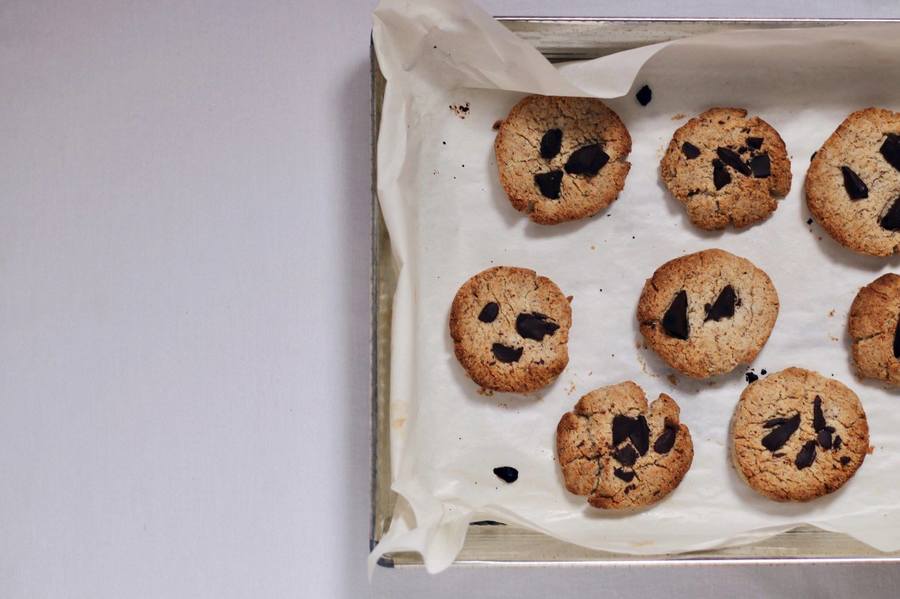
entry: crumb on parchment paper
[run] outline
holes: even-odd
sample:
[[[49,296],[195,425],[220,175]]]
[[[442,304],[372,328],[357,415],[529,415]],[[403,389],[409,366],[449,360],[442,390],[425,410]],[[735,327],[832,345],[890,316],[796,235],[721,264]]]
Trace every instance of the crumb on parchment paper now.
[[[685,118],[687,116],[683,113],[677,113],[671,117],[671,120],[675,121],[680,120]]]
[[[470,102],[466,102],[463,104],[452,104],[448,106],[460,119],[465,119],[468,114],[470,110]]]
[[[674,386],[678,386],[678,379],[675,375],[674,373],[671,373],[666,377],[670,384]]]

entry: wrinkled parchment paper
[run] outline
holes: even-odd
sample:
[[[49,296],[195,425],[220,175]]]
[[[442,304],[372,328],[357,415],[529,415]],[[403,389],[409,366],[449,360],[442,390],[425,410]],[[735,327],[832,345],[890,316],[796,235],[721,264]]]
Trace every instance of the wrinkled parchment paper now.
[[[900,397],[880,384],[858,380],[852,373],[846,327],[848,309],[859,287],[897,266],[898,260],[860,257],[834,243],[816,223],[808,224],[802,183],[811,155],[850,111],[872,105],[900,109],[900,35],[889,25],[716,34],[629,51],[596,60],[554,67],[529,45],[466,2],[384,0],[374,14],[374,38],[379,61],[388,81],[378,146],[378,191],[400,275],[393,311],[391,417],[392,487],[400,496],[392,526],[370,558],[398,549],[420,552],[432,573],[447,567],[461,549],[469,521],[492,519],[521,526],[591,548],[635,554],[687,551],[750,542],[805,523],[846,533],[881,550],[900,550]],[[730,464],[727,448],[728,422],[745,383],[745,367],[710,381],[693,381],[676,374],[640,344],[634,310],[642,285],[659,265],[674,257],[713,246],[747,257],[770,274],[781,298],[781,311],[772,336],[752,367],[774,372],[795,364],[837,378],[858,392],[867,411],[874,450],[856,476],[839,492],[806,504],[779,504],[760,497],[739,480]],[[584,221],[554,226],[538,226],[512,209],[499,184],[493,152],[494,124],[526,93],[603,96],[628,126],[633,139],[632,168],[621,196],[606,212]],[[600,511],[565,491],[555,456],[555,428],[560,416],[590,389],[630,379],[641,385],[651,400],[664,391],[676,398],[694,438],[695,462],[679,488],[654,508],[626,515]],[[528,267],[553,279],[574,300],[569,365],[553,386],[531,395],[482,395],[455,360],[447,324],[449,306],[458,287],[474,273],[498,264]],[[792,159],[793,187],[770,220],[745,230],[708,233],[691,226],[680,205],[665,192],[658,175],[659,159],[675,128],[709,106],[739,106],[763,117],[783,135]],[[518,482],[506,485],[491,472],[495,466],[515,466],[520,472]],[[633,95],[645,83],[653,89],[653,102],[642,108]]]

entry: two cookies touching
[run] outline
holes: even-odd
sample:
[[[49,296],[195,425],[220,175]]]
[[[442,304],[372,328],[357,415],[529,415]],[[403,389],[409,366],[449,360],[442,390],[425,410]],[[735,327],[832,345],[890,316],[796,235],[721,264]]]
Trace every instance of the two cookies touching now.
[[[750,383],[737,401],[729,433],[730,458],[740,478],[761,495],[777,501],[807,501],[842,488],[862,464],[870,448],[865,410],[856,394],[840,382],[801,368],[789,368]],[[516,104],[500,124],[494,146],[500,182],[513,207],[538,224],[549,225],[590,217],[606,209],[619,197],[630,169],[631,136],[617,114],[598,99],[528,96]],[[779,296],[768,274],[748,260],[719,249],[709,249],[666,261],[647,279],[637,303],[637,321],[646,345],[673,369],[697,380],[717,376],[753,362],[770,336],[779,314]],[[651,506],[668,495],[683,481],[694,459],[693,442],[674,399],[664,394],[648,405],[643,389],[628,381],[592,390],[561,418],[556,431],[557,453],[566,489],[599,509],[627,509]],[[449,325],[456,358],[471,379],[486,390],[527,394],[550,385],[568,365],[568,336],[573,323],[571,300],[552,280],[524,267],[498,266],[474,275],[460,287],[452,303]],[[740,108],[711,108],[676,129],[659,166],[660,179],[695,227],[705,229],[742,228],[765,221],[791,189],[791,163],[784,140],[770,124]],[[850,114],[813,157],[804,184],[809,211],[837,242],[856,252],[885,257],[900,251],[900,113],[871,108]],[[860,290],[851,307],[848,326],[858,375],[900,386],[900,276],[887,273]]]

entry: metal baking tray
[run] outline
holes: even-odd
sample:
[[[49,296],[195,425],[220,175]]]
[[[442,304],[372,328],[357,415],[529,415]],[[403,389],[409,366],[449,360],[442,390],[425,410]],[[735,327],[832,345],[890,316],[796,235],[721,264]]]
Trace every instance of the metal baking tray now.
[[[900,563],[900,552],[886,553],[880,552],[846,535],[805,525],[756,543],[735,547],[678,554],[638,556],[592,550],[558,540],[538,532],[492,522],[470,524],[465,544],[455,563],[553,565],[588,563],[606,567],[623,566],[661,567],[791,563],[802,566],[829,563],[879,564]],[[371,508],[370,547],[374,547],[389,528],[396,497],[390,488],[390,415],[389,410],[391,309],[397,274],[392,262],[390,241],[376,196],[376,163],[375,156],[385,82],[373,49],[371,57],[373,203],[371,373]],[[533,45],[552,62],[590,59],[641,46],[711,32],[761,28],[793,28],[858,23],[862,21],[805,19],[796,20],[598,19],[586,18],[572,19],[499,17],[498,22]],[[385,567],[422,565],[421,557],[416,553],[398,552],[383,557],[379,563]],[[893,19],[866,22],[900,22]]]

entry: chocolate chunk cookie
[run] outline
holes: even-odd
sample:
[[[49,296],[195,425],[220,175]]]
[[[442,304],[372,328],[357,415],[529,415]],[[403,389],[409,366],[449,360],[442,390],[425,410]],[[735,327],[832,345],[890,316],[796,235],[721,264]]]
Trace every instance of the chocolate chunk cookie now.
[[[837,242],[854,251],[875,256],[887,256],[900,251],[900,154],[900,113],[878,108],[868,108],[850,114],[816,153],[810,165],[806,179],[806,199],[811,214]]]
[[[554,224],[591,216],[606,208],[618,197],[630,168],[627,158],[631,150],[631,137],[618,115],[598,99],[533,95],[525,98],[515,105],[501,125],[495,141],[495,149],[500,181],[514,208],[529,215],[535,223]]]
[[[862,464],[869,447],[868,427],[865,412],[856,394],[840,382],[802,368],[788,368],[749,385],[741,395],[731,424],[732,458],[738,473],[755,490],[772,499],[780,501],[807,501],[834,491],[848,481]]]
[[[888,273],[882,276],[860,290],[852,304],[849,317],[849,332],[852,342],[852,355],[858,374],[863,377],[883,380],[895,386],[900,385],[900,276]]]
[[[758,117],[747,118],[747,110],[739,108],[711,108],[689,121],[675,132],[661,163],[661,176],[671,194],[684,205],[692,223],[705,230],[723,229],[730,224],[740,228],[763,220],[777,209],[777,199],[786,196],[791,186],[790,161],[783,141],[775,129]]]
[[[690,467],[693,459],[693,449],[690,431],[679,419],[679,407],[671,397],[662,394],[649,407],[643,390],[632,381],[597,389],[582,397],[572,411],[563,416],[557,427],[557,451],[567,490],[574,494],[587,496],[590,505],[600,508],[618,509],[645,506],[657,502],[677,487]]]
[[[691,377],[704,378],[731,371],[738,365],[752,362],[768,339],[778,315],[779,302],[777,293],[768,275],[748,260],[718,249],[711,249],[677,258],[662,265],[645,284],[638,305],[637,318],[646,343],[670,366]]]
[[[452,303],[449,325],[457,359],[473,380],[484,388],[507,392],[528,392],[546,386],[556,378],[568,363],[567,341],[572,319],[569,301],[553,281],[525,268],[499,266],[484,271],[467,280],[458,291]]]

